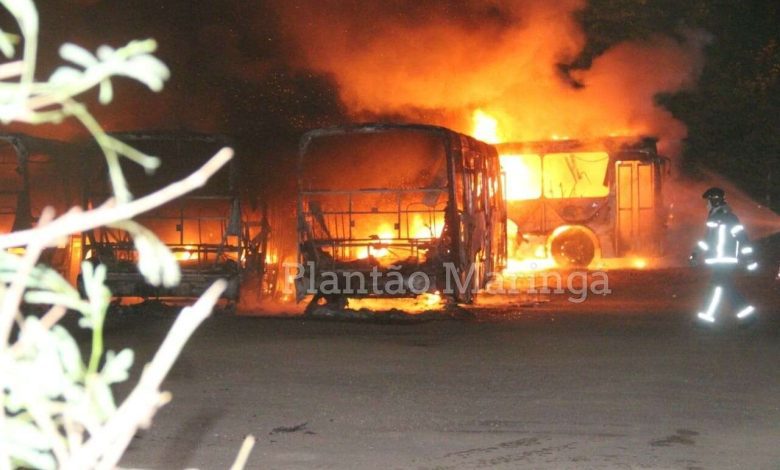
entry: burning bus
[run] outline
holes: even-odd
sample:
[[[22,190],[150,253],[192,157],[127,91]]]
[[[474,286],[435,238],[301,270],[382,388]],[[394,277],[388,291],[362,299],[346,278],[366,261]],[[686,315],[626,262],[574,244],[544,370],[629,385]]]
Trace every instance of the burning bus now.
[[[297,300],[313,294],[311,307],[324,303],[337,308],[344,307],[348,298],[413,296],[425,292],[442,292],[459,302],[471,302],[477,290],[488,282],[491,274],[504,268],[506,253],[506,215],[500,166],[496,147],[444,128],[425,125],[398,125],[382,124],[315,130],[303,135],[299,152],[298,233],[300,271],[296,277]],[[370,285],[361,289],[349,284],[352,277],[371,280]],[[390,290],[391,272],[403,285]],[[463,286],[448,291],[448,275],[457,278],[449,286]]]
[[[265,258],[261,252],[264,227],[259,216],[242,202],[237,159],[233,159],[201,188],[140,216],[135,219],[156,234],[170,249],[180,264],[182,275],[180,284],[172,288],[157,288],[146,283],[137,268],[138,253],[130,236],[122,230],[103,227],[84,233],[82,239],[84,258],[107,266],[107,285],[115,297],[198,297],[215,279],[224,278],[230,284],[222,296],[231,301],[238,301],[241,281],[244,273],[262,271],[257,265]],[[113,136],[148,154],[160,157],[163,163],[152,175],[146,174],[142,168],[123,159],[122,167],[133,197],[145,196],[183,178],[202,165],[221,148],[230,144],[225,136],[189,133],[120,133]],[[89,167],[84,173],[84,207],[97,206],[112,195],[104,160],[92,142]]]
[[[606,138],[597,140],[558,140],[538,142],[500,144],[499,148],[501,164],[506,175],[506,191],[511,259],[509,269],[519,271],[549,268],[583,268],[600,263],[610,263],[620,266],[644,268],[649,259],[662,255],[667,213],[662,198],[663,181],[668,172],[668,159],[658,155],[655,140],[647,138]]]

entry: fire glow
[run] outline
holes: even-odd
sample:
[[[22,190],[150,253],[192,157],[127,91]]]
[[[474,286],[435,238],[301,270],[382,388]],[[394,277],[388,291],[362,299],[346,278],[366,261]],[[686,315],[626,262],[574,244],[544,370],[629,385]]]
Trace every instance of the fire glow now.
[[[606,197],[610,192],[605,179],[609,162],[609,154],[598,151],[579,151],[575,152],[538,154],[506,152],[499,155],[505,186],[505,198],[508,203],[537,200],[543,197],[547,199],[600,198]],[[566,226],[559,227],[545,240],[538,239],[534,241],[527,237],[511,218],[507,222],[508,257],[505,274],[521,274],[558,268],[550,253],[550,242],[567,230]],[[501,124],[498,119],[481,109],[476,109],[472,115],[472,133],[477,139],[496,144],[504,143]],[[620,268],[645,269],[649,264],[647,258],[632,257],[620,260],[610,260],[611,267]],[[557,133],[548,140],[557,142]],[[599,261],[600,267],[606,267],[605,261]],[[598,242],[594,240],[594,245],[598,247]]]
[[[394,253],[392,247],[393,241],[406,237],[407,235],[402,233],[399,237],[397,232],[390,223],[382,223],[377,230],[377,234],[370,236],[377,241],[369,244],[367,247],[359,249],[356,259],[364,259],[373,258],[385,262],[392,262],[394,254],[398,257],[398,253]],[[430,223],[426,222],[422,216],[415,215],[410,222],[408,230],[408,238],[416,240],[426,240],[440,238],[444,225],[443,220],[435,220]]]
[[[499,158],[504,178],[504,185],[505,197],[507,201],[527,200],[539,198],[542,194],[541,181],[541,167],[531,169],[526,162],[526,156],[521,154],[500,154]],[[508,257],[504,275],[513,275],[551,269],[555,267],[555,262],[547,256],[543,247],[535,251],[532,256],[520,256],[516,254],[518,247],[518,226],[510,219],[507,223]],[[494,144],[501,143],[498,120],[481,109],[476,109],[472,115],[472,135],[476,138],[485,142]]]
[[[709,38],[701,31],[683,30],[678,38],[651,36],[647,40],[618,43],[594,58],[587,69],[562,69],[559,65],[576,63],[588,41],[575,15],[586,6],[584,0],[521,0],[510,2],[463,2],[458,9],[448,8],[445,2],[421,5],[413,1],[348,3],[329,1],[305,0],[293,8],[283,1],[276,4],[286,39],[297,46],[299,65],[331,76],[348,111],[357,120],[369,120],[375,116],[397,115],[411,121],[442,125],[492,144],[520,142],[596,139],[608,136],[657,136],[663,153],[675,153],[677,143],[687,134],[684,125],[656,103],[656,94],[678,92],[694,85],[703,66],[703,49]],[[538,200],[603,199],[610,193],[605,181],[610,157],[604,152],[587,149],[581,152],[539,155],[517,151],[500,155],[506,199],[510,205]],[[515,273],[553,268],[548,240],[525,241],[509,223],[509,270]],[[380,258],[384,264],[392,257],[392,241],[403,236],[399,230],[380,228],[375,233],[377,242],[358,256]],[[648,261],[630,259],[627,264],[639,268],[646,266]]]
[[[601,137],[630,130],[634,135],[655,135],[670,143],[685,137],[686,127],[655,102],[656,94],[681,90],[694,85],[703,65],[703,48],[709,39],[702,31],[682,30],[679,38],[652,36],[643,41],[618,43],[594,58],[589,68],[562,72],[559,64],[572,64],[584,50],[587,39],[575,15],[586,6],[584,0],[521,0],[509,2],[464,2],[454,10],[445,2],[420,4],[409,0],[394,2],[344,2],[304,0],[292,6],[287,2],[276,3],[286,38],[299,49],[299,65],[333,76],[343,102],[357,119],[384,114],[402,115],[410,120],[442,125],[468,134],[472,129],[471,114],[479,107],[476,137],[489,142]]]

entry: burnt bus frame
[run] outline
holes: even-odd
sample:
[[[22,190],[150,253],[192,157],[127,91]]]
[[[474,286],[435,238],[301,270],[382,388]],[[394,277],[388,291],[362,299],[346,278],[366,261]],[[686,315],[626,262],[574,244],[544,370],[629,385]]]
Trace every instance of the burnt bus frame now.
[[[114,297],[196,298],[217,279],[226,279],[229,285],[221,297],[236,302],[239,298],[242,271],[247,267],[243,265],[248,244],[247,231],[241,216],[241,204],[238,183],[239,171],[237,161],[234,157],[220,172],[228,171],[228,184],[220,194],[204,195],[185,195],[177,200],[183,203],[196,204],[198,200],[208,199],[224,201],[227,213],[224,217],[186,217],[182,214],[178,217],[156,215],[154,210],[137,217],[142,223],[144,219],[170,219],[180,233],[180,244],[166,244],[173,252],[184,250],[194,252],[198,258],[198,263],[179,263],[181,271],[181,282],[176,286],[169,288],[151,286],[146,282],[134,263],[119,263],[118,260],[134,258],[137,252],[131,239],[120,230],[102,228],[82,233],[82,257],[96,263],[106,264],[107,270],[106,284]],[[150,132],[111,133],[116,138],[127,143],[148,142],[201,142],[208,145],[231,146],[231,140],[228,136],[213,134]],[[206,220],[223,220],[225,229],[221,244],[186,242],[183,238],[183,224],[189,220],[201,221]],[[84,159],[83,207],[103,202],[94,198],[103,198],[109,195],[91,191],[89,178],[94,176],[94,168],[87,168],[96,160]],[[106,163],[101,154],[95,157],[95,143],[90,143],[87,147],[93,149],[88,156],[97,158],[102,169]],[[221,260],[223,255],[229,255],[237,261]],[[106,187],[110,189],[110,183],[104,175]],[[230,243],[227,237],[235,237],[235,243]]]
[[[319,248],[328,247],[334,255],[340,249],[368,246],[377,243],[377,239],[359,240],[350,236],[337,238],[315,238],[308,222],[313,214],[308,211],[308,200],[311,196],[340,194],[348,196],[350,201],[353,194],[367,193],[382,193],[400,195],[404,193],[438,192],[446,195],[444,214],[444,226],[439,237],[421,238],[400,237],[393,239],[389,246],[401,246],[418,255],[416,263],[405,265],[399,270],[406,281],[412,272],[423,272],[431,279],[430,291],[444,291],[446,284],[444,263],[451,263],[465,288],[445,293],[456,302],[470,303],[478,290],[488,283],[492,274],[502,270],[506,261],[506,212],[502,177],[496,147],[439,126],[392,124],[366,124],[315,130],[304,135],[300,141],[298,168],[298,263],[303,270],[296,285],[296,294],[299,301],[307,295],[314,295],[313,303],[318,300],[324,272],[336,272],[341,287],[345,287],[347,274],[358,272],[365,276],[369,275],[368,267],[351,266],[334,256],[329,260],[319,256]],[[399,130],[432,134],[440,138],[445,149],[447,186],[440,188],[402,189],[368,189],[343,191],[311,190],[303,188],[303,170],[308,149],[313,139],[336,135],[376,133]],[[370,291],[366,293],[353,292],[324,298],[342,306],[347,297],[407,297],[415,294],[379,294]],[[419,262],[419,249],[430,249],[438,247],[436,257],[423,263]],[[399,219],[412,213],[427,212],[404,210],[399,204],[394,211],[381,211]],[[332,214],[348,217],[347,227],[351,226],[352,217],[358,214],[349,207]],[[480,220],[483,227],[481,237],[475,235]],[[389,269],[381,268],[379,272],[385,275]],[[475,181],[481,181],[481,188],[475,187]],[[396,233],[400,236],[400,226],[396,225]]]

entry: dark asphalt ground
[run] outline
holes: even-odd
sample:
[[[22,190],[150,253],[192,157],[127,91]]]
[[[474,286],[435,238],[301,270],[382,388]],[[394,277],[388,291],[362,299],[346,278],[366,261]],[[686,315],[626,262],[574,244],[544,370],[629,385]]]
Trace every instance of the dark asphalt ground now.
[[[151,429],[137,435],[121,464],[126,467],[182,468],[228,468],[245,434],[252,433],[259,439],[247,467],[268,469],[351,468],[450,469],[509,468],[708,468],[780,469],[780,284],[767,276],[742,282],[762,314],[759,322],[747,329],[725,322],[715,330],[697,329],[691,322],[704,281],[700,272],[682,271],[611,273],[612,294],[574,305],[562,294],[531,308],[505,298],[472,308],[472,319],[400,323],[310,320],[299,317],[252,317],[216,314],[197,332],[164,385],[173,393],[173,401],[159,412]],[[111,349],[134,346],[140,363],[151,358],[174,314],[151,308],[113,314],[108,323],[107,343]]]

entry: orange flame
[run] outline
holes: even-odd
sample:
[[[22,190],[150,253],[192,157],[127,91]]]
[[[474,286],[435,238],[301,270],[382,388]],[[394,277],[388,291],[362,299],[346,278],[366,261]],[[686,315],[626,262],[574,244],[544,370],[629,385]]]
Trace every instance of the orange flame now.
[[[173,252],[174,259],[178,261],[188,261],[197,257],[197,253],[195,253],[196,247],[188,245],[183,247],[180,249],[175,249]]]
[[[498,120],[480,109],[476,109],[472,115],[473,126],[472,135],[476,138],[484,142],[494,144],[499,143],[503,140],[499,137],[498,128]]]
[[[518,0],[510,2],[480,1],[463,2],[458,12],[446,7],[447,1],[423,6],[409,0],[389,2],[340,2],[333,0],[304,0],[293,2],[274,1],[286,39],[297,48],[299,65],[330,75],[338,86],[341,99],[353,115],[362,120],[383,114],[401,115],[410,120],[431,122],[468,133],[475,107],[500,119],[501,130],[485,118],[476,136],[488,142],[511,141],[598,137],[623,129],[676,141],[686,134],[684,125],[656,103],[655,96],[662,92],[674,92],[693,85],[701,71],[707,36],[699,31],[686,31],[683,40],[655,35],[642,42],[622,42],[596,57],[589,69],[562,73],[558,64],[570,64],[583,50],[587,39],[575,15],[584,6],[585,0]]]
[[[522,154],[502,154],[500,157],[500,164],[506,176],[506,199],[510,201],[535,199],[540,197],[542,192],[541,183],[540,167],[534,166],[532,169],[533,162],[541,162],[537,155],[533,155],[534,159]]]
[[[393,253],[392,245],[394,240],[398,240],[398,234],[391,223],[381,223],[375,236],[376,242],[361,250],[357,255],[357,259],[365,259],[371,257],[382,260],[388,260],[392,257]],[[431,239],[440,237],[444,226],[443,220],[434,220],[432,225],[427,222],[421,214],[414,215],[409,223],[408,231],[408,237],[412,239],[421,240]],[[402,232],[401,237],[405,238],[407,234]]]

